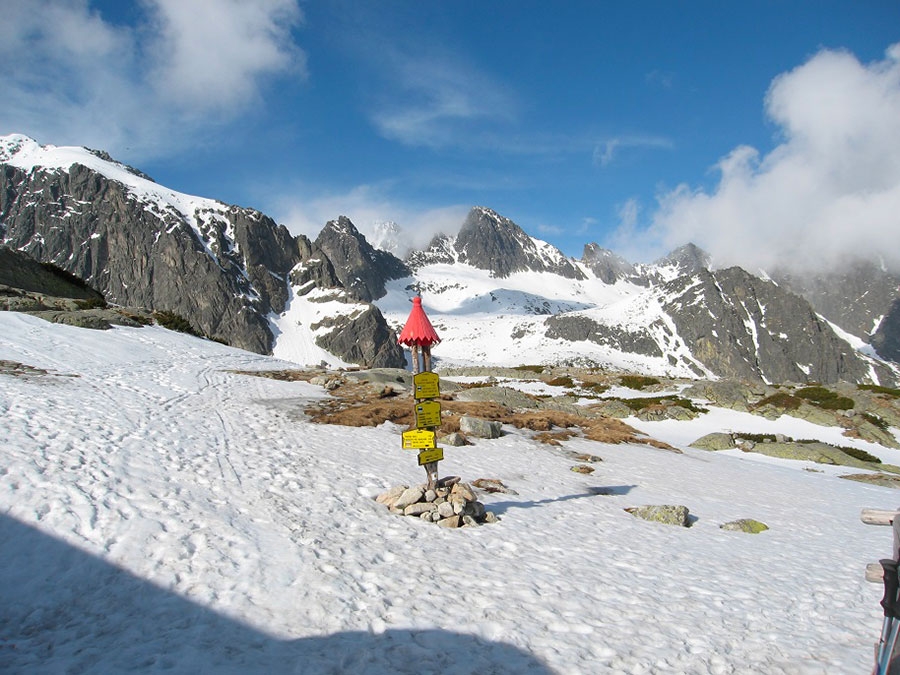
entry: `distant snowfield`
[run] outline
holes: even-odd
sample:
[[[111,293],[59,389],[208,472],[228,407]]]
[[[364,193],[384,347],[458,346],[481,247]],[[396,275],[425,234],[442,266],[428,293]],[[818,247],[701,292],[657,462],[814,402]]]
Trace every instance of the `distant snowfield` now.
[[[680,455],[647,447],[613,446],[573,438],[564,449],[603,456],[593,475],[575,474],[563,450],[542,446],[513,429],[500,439],[446,450],[440,473],[501,479],[519,493],[481,498],[502,519],[498,524],[453,531],[389,514],[371,498],[389,486],[424,479],[412,453],[402,451],[396,425],[367,429],[311,425],[299,414],[305,400],[325,395],[319,387],[232,374],[231,369],[272,369],[290,364],[152,327],[98,332],[51,324],[19,314],[0,312],[0,358],[52,371],[45,376],[0,377],[0,672],[434,673],[868,673],[881,624],[879,587],[863,581],[864,564],[890,554],[891,531],[859,522],[862,507],[894,508],[898,493],[805,470],[795,462],[755,461],[748,455],[693,451]],[[685,504],[698,520],[688,529],[646,523],[622,510],[640,504]],[[645,427],[660,438],[683,445],[724,420],[708,417],[690,427]],[[723,532],[718,525],[743,516],[765,521],[772,529],[757,536]],[[726,423],[768,431],[765,420],[748,417]]]

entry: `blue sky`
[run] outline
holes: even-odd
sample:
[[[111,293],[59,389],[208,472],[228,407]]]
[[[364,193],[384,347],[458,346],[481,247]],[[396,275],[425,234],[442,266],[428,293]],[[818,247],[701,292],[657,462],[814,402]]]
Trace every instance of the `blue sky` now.
[[[100,147],[174,189],[260,209],[296,232],[314,236],[326,221],[345,213],[365,232],[378,220],[395,220],[416,244],[432,232],[457,228],[471,205],[489,206],[570,255],[580,256],[583,244],[595,241],[635,260],[648,260],[679,244],[694,240],[724,262],[769,264],[773,240],[790,256],[806,256],[812,241],[829,235],[816,257],[842,255],[863,230],[877,252],[886,237],[900,236],[895,214],[900,212],[900,26],[900,4],[894,0],[549,2],[528,1],[376,2],[269,0],[143,0],[139,2],[68,0],[0,0],[5,16],[0,35],[0,133],[25,133],[46,144]]]

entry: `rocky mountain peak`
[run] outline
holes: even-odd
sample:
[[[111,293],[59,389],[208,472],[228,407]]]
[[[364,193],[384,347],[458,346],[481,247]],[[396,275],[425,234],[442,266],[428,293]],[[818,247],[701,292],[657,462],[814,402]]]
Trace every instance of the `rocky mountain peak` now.
[[[520,271],[550,272],[572,279],[584,278],[583,274],[557,249],[548,243],[532,238],[511,220],[486,207],[473,207],[469,213],[453,244],[459,260],[480,269],[490,270],[492,276],[503,278]]]
[[[711,257],[707,252],[692,243],[687,244],[677,248],[653,264],[658,267],[673,267],[677,269],[679,273],[686,274],[692,274],[700,271],[709,269],[711,262]]]
[[[611,251],[601,247],[595,243],[585,245],[582,257],[582,263],[586,266],[601,280],[608,284],[614,284],[620,280],[627,279],[634,282],[641,281],[634,265]],[[647,285],[645,280],[643,285]]]
[[[317,237],[315,245],[329,257],[343,286],[350,290],[363,301],[370,302],[385,295],[385,283],[390,280],[409,276],[409,268],[391,253],[374,248],[347,216],[341,216],[336,220],[329,221]]]

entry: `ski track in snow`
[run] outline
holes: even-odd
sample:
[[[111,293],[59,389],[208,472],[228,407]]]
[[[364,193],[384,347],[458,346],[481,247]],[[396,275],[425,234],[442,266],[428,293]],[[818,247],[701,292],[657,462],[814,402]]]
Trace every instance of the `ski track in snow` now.
[[[502,522],[456,532],[388,513],[371,499],[389,486],[423,480],[412,453],[401,451],[398,426],[386,424],[372,430],[312,425],[300,413],[304,400],[325,395],[319,387],[232,374],[227,370],[283,368],[285,363],[152,327],[95,332],[0,312],[0,357],[52,371],[46,376],[0,376],[0,534],[0,672],[120,672],[124,671],[338,673],[849,673],[869,670],[880,627],[880,587],[863,582],[864,565],[890,553],[890,530],[861,524],[862,507],[894,508],[893,491],[795,469],[790,463],[766,463],[688,449],[681,455],[640,446],[614,446],[573,438],[565,448],[605,458],[588,477],[569,471],[574,460],[515,431],[468,448],[446,448],[441,475],[500,478],[520,494],[481,496]],[[698,520],[688,529],[645,523],[622,510],[630,505],[684,503]],[[720,531],[719,524],[743,516],[765,521],[772,529],[756,536]]]

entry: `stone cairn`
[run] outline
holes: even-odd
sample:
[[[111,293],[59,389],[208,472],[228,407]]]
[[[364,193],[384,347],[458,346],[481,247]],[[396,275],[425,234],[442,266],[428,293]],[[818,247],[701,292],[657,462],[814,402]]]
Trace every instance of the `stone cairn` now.
[[[495,514],[486,510],[483,504],[477,500],[474,490],[469,484],[461,482],[460,477],[450,476],[439,480],[432,490],[425,484],[410,486],[399,486],[392,488],[376,497],[376,502],[386,506],[394,514],[417,517],[428,522],[437,523],[440,527],[453,528],[477,526],[486,523],[493,523],[499,520]]]

